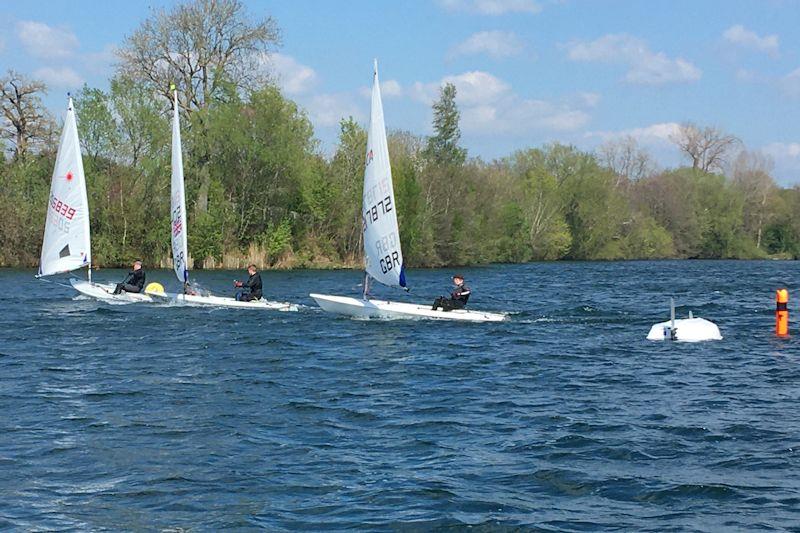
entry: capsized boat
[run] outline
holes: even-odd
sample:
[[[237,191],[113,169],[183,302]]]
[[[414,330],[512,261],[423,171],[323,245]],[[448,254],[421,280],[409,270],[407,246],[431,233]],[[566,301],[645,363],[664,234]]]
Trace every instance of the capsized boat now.
[[[96,299],[123,303],[144,302],[153,301],[147,294],[129,293],[113,294],[116,285],[110,284],[94,283],[91,278],[91,252],[90,221],[85,176],[81,154],[73,101],[69,97],[66,116],[58,150],[52,180],[37,278],[66,273],[83,267],[87,267],[87,280],[71,279],[70,284],[82,294]]]
[[[196,294],[191,288],[189,282],[187,221],[186,210],[181,138],[177,90],[173,89],[174,105],[172,132],[171,173],[171,237],[173,264],[173,270],[182,288],[181,293],[167,293],[159,283],[147,287],[146,294],[154,297],[192,305],[286,311],[297,311],[299,306],[286,302],[278,302],[266,300],[240,301],[230,297],[215,296],[210,294]]]
[[[670,320],[665,322],[658,323],[653,325],[648,333],[647,340],[656,341],[672,341],[695,342],[714,340],[721,340],[723,338],[717,325],[712,322],[702,318],[694,317],[690,310],[688,319],[675,319],[675,312],[674,299],[670,298]]]
[[[309,296],[325,311],[363,318],[400,318],[433,319],[479,322],[493,322],[506,320],[505,314],[462,309],[449,311],[431,309],[431,305],[423,305],[372,299],[368,298],[369,280],[373,279],[387,286],[407,289],[404,265],[400,241],[388,148],[376,61],[375,60],[373,79],[370,122],[368,134],[364,176],[363,201],[363,237],[365,261],[365,278],[362,299],[313,293]]]

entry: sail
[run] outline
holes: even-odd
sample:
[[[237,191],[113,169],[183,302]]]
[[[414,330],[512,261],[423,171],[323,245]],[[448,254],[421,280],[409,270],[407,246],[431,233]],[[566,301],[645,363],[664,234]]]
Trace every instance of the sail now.
[[[372,278],[388,286],[406,286],[393,187],[376,61],[374,71],[370,121],[368,133],[364,180],[362,217],[366,272]]]
[[[187,236],[183,167],[181,145],[178,102],[177,97],[177,91],[174,91],[174,109],[172,139],[171,170],[171,234],[173,265],[178,280],[184,283],[188,281],[188,259]]]
[[[81,155],[74,108],[70,97],[52,178],[38,276],[44,276],[71,271],[91,264],[89,212],[85,178]]]

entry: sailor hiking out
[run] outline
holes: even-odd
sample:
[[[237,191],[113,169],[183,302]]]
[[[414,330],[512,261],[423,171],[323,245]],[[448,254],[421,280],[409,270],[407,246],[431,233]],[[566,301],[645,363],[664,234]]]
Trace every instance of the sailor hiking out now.
[[[113,294],[119,294],[123,292],[136,293],[142,292],[145,284],[145,273],[142,268],[142,262],[138,260],[133,263],[132,270],[121,283],[117,284]]]

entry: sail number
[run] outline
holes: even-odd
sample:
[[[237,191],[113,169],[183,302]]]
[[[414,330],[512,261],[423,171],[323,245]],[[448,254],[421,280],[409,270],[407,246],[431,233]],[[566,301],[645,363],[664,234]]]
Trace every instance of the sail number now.
[[[392,201],[391,196],[386,196],[384,199],[378,202],[371,207],[365,210],[363,219],[364,225],[364,229],[366,229],[367,225],[376,222],[381,214],[385,214],[392,211]]]
[[[395,232],[391,232],[375,242],[375,248],[377,252],[383,256],[379,261],[381,272],[385,274],[391,271],[397,267],[401,267],[401,261],[399,256],[399,252],[395,249],[398,244],[397,239],[397,235]]]
[[[60,215],[64,217],[68,220],[72,220],[76,213],[76,209],[71,207],[66,203],[58,199],[53,195],[51,193],[50,202],[50,206],[56,214]]]
[[[181,209],[179,205],[172,213],[172,235],[177,237],[183,229],[183,222],[181,219]]]
[[[398,251],[393,251],[390,255],[386,255],[384,258],[380,259],[380,263],[381,271],[385,274],[392,270],[396,266],[401,266]]]
[[[67,234],[70,232],[71,222],[78,211],[66,203],[58,199],[51,193],[48,214],[50,224],[55,228],[62,232]]]

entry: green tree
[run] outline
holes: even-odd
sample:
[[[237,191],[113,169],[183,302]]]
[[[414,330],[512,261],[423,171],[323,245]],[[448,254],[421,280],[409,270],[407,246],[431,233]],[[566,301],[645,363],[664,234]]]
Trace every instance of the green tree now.
[[[440,90],[439,100],[433,104],[433,121],[434,135],[429,138],[425,152],[426,158],[432,163],[446,167],[463,165],[466,158],[466,150],[458,146],[461,134],[459,125],[460,115],[456,102],[457,88],[451,83],[446,83]]]

